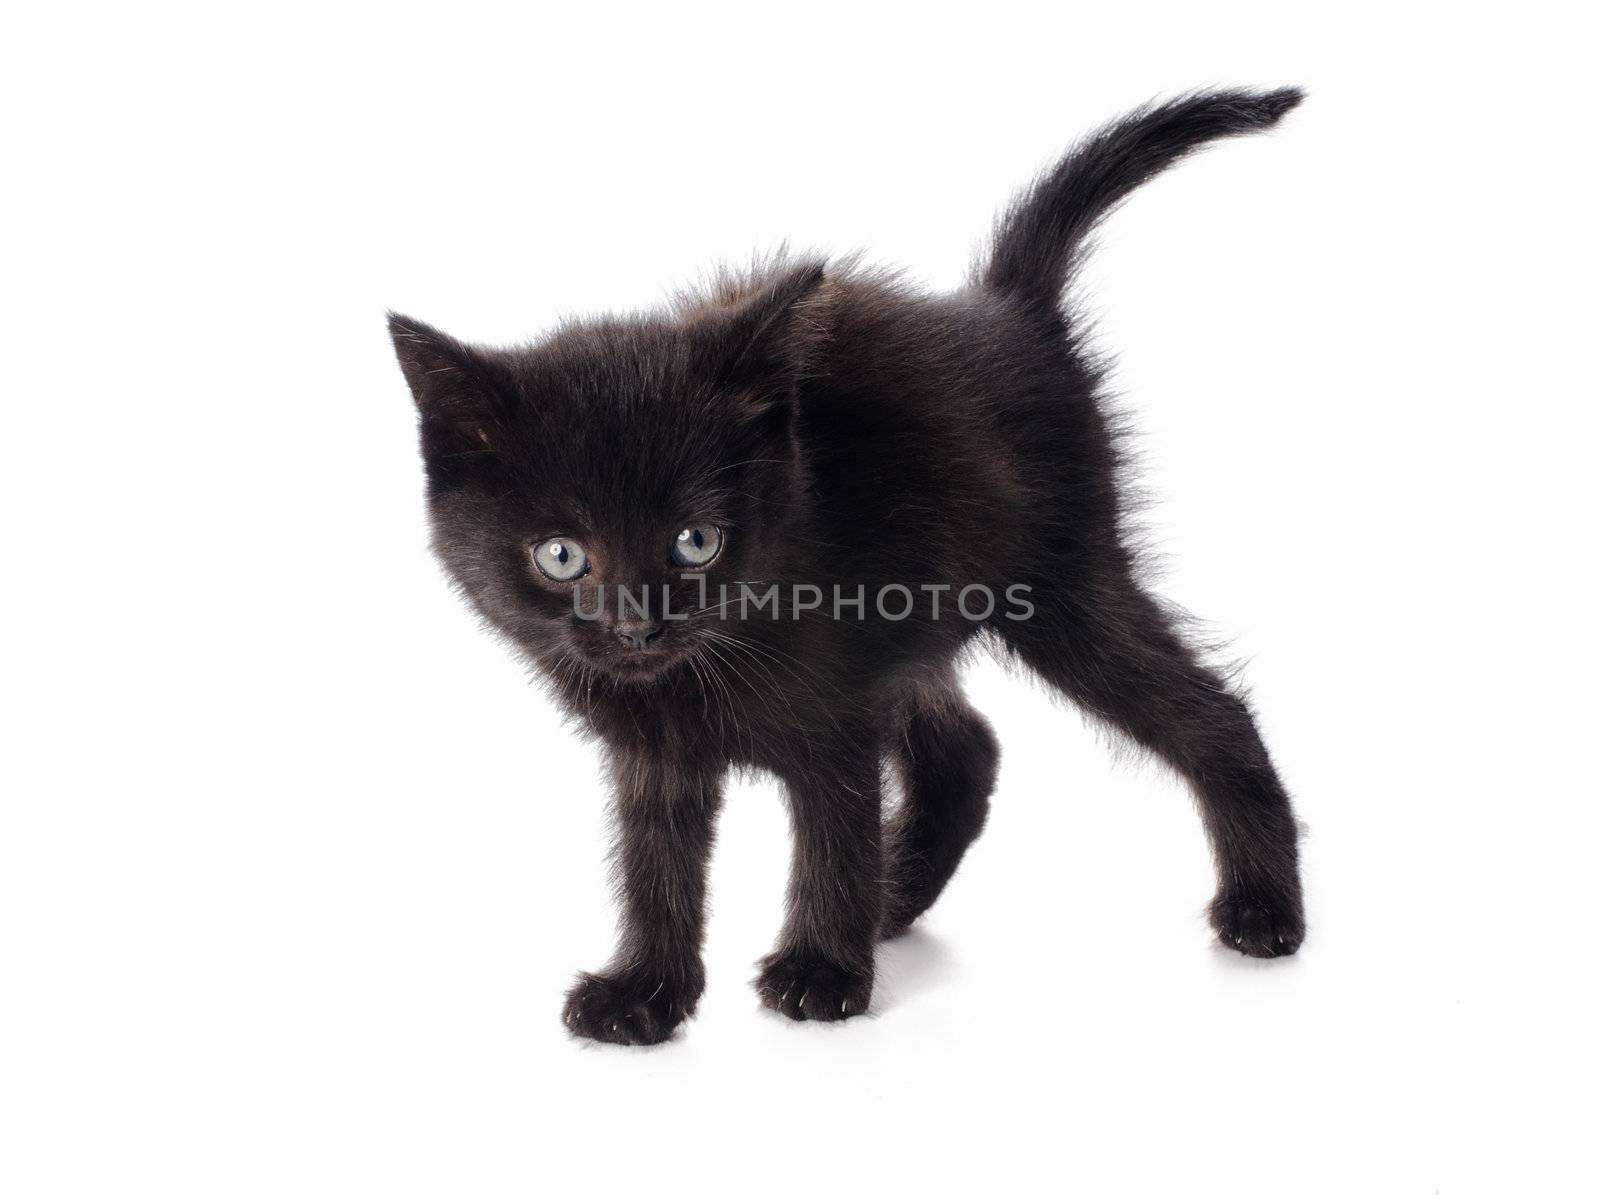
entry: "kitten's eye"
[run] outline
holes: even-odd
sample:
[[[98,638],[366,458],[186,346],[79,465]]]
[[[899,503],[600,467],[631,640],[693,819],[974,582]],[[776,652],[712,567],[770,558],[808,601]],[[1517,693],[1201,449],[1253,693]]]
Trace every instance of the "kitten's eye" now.
[[[702,567],[709,564],[719,555],[723,542],[723,535],[718,527],[708,524],[700,524],[684,528],[677,535],[671,554],[671,560],[676,565],[684,567]]]
[[[546,577],[559,582],[575,581],[588,571],[589,564],[586,552],[578,542],[569,538],[559,537],[543,541],[535,545],[532,550],[533,562]]]

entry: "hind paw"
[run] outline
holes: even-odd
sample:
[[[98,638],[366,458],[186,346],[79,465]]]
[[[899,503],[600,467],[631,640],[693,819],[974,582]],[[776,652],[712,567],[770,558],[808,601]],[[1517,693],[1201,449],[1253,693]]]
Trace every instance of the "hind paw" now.
[[[1305,936],[1303,915],[1297,898],[1246,893],[1219,894],[1210,907],[1210,920],[1222,944],[1251,957],[1267,958],[1291,955],[1298,950]]]

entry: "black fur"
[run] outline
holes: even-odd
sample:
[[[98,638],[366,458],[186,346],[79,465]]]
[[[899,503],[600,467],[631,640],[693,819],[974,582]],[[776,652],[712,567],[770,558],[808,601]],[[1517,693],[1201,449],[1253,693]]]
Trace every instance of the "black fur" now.
[[[1301,98],[1288,91],[1195,94],[1127,117],[1081,144],[1012,206],[973,285],[954,294],[928,295],[858,266],[779,258],[682,300],[669,313],[576,322],[523,349],[472,348],[405,316],[391,317],[394,344],[418,405],[437,552],[481,616],[545,676],[567,711],[604,742],[615,783],[622,940],[615,959],[569,992],[564,1019],[574,1034],[621,1043],[666,1040],[700,999],[705,873],[724,776],[731,767],[762,769],[782,781],[792,816],[794,853],[785,925],[755,984],[766,1005],[794,1019],[834,1020],[866,1012],[872,992],[874,941],[904,930],[935,901],[984,824],[1000,752],[987,722],[964,702],[956,674],[957,654],[977,636],[1010,654],[1097,718],[1171,764],[1195,791],[1220,877],[1210,916],[1222,942],[1252,956],[1292,954],[1304,936],[1294,817],[1244,700],[1185,643],[1173,618],[1140,586],[1125,523],[1115,430],[1098,395],[1102,379],[1062,301],[1087,232],[1138,185],[1208,140],[1268,128]],[[531,546],[560,534],[588,548],[592,572],[576,582],[555,583],[529,563]],[[723,528],[724,550],[700,580],[667,559],[675,532],[694,523]],[[980,620],[950,615],[955,596],[970,585],[1025,594],[1033,616],[1008,602]],[[620,586],[649,590],[644,611],[586,621],[572,612]],[[720,603],[716,585],[780,585],[776,618]],[[812,609],[794,585],[867,598],[864,610]],[[898,583],[918,599],[910,618],[888,618],[871,597]],[[903,784],[904,803],[884,821],[881,792],[886,766]]]

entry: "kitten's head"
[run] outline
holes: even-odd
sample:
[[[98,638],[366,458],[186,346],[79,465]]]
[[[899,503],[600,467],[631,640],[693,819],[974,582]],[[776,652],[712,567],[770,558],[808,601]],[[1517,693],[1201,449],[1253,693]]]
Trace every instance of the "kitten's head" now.
[[[673,317],[606,320],[569,326],[532,347],[504,350],[466,345],[418,321],[391,315],[394,344],[418,407],[436,550],[456,582],[488,620],[532,658],[554,669],[566,661],[635,681],[653,678],[737,628],[718,616],[719,586],[745,582],[765,587],[783,575],[793,521],[805,513],[803,470],[795,435],[795,394],[819,332],[823,267],[805,264],[736,288]]]

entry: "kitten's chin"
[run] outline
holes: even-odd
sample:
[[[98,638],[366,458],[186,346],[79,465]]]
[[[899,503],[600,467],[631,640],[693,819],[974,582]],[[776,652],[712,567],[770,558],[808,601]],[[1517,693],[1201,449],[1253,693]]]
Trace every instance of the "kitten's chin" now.
[[[637,653],[606,658],[600,665],[611,676],[622,681],[642,684],[660,678],[676,664],[680,657],[673,655],[650,653]]]

